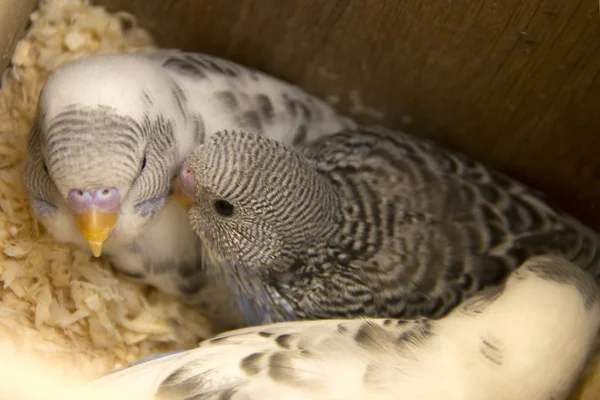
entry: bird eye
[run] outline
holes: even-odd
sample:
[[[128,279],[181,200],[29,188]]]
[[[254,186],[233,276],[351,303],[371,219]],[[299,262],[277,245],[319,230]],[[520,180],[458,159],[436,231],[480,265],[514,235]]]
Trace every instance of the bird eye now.
[[[220,215],[228,217],[234,214],[234,207],[232,204],[225,200],[215,200],[214,205],[215,209]]]

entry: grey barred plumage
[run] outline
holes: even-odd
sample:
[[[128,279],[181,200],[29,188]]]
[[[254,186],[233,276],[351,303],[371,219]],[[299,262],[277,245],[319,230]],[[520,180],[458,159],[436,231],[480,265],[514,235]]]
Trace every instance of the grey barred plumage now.
[[[200,53],[186,53],[176,50],[162,50],[147,57],[159,63],[180,87],[196,89],[186,91],[188,108],[193,114],[197,106],[203,117],[214,109],[216,115],[211,116],[213,121],[221,117],[223,123],[206,125],[205,131],[210,133],[224,129],[241,129],[263,134],[289,144],[299,143],[319,137],[322,131],[329,133],[334,132],[342,128],[355,126],[355,122],[350,119],[336,114],[334,110],[323,101],[312,96],[297,87],[286,84],[251,67],[243,66],[225,59]],[[206,105],[206,91],[210,92],[215,105]]]
[[[109,398],[111,393],[125,394],[134,399],[316,399],[426,399],[472,400],[525,399],[542,400],[567,398],[594,347],[600,327],[600,289],[592,277],[575,265],[557,256],[537,256],[529,259],[510,274],[505,282],[480,292],[442,319],[372,319],[299,321],[247,328],[225,333],[201,343],[196,349],[163,355],[114,372],[84,386],[77,396],[84,399],[86,390],[103,393]],[[585,295],[579,288],[583,285],[592,290]],[[548,279],[547,271],[551,271],[552,279]]]
[[[41,162],[63,196],[67,195],[69,188],[76,187],[96,188],[100,187],[107,164],[111,165],[113,185],[118,187],[125,186],[134,181],[128,191],[142,217],[151,216],[160,210],[172,178],[176,144],[172,123],[159,114],[154,119],[144,115],[140,123],[130,117],[119,115],[114,108],[100,107],[92,109],[68,107],[44,127],[46,141],[40,141],[40,135],[35,135],[30,143],[31,150],[41,152]],[[35,196],[39,188],[45,187],[39,180],[47,177],[38,176],[38,180],[29,180],[27,184],[30,192]],[[43,120],[36,120],[35,125],[43,124]],[[157,139],[147,141],[155,135]],[[77,170],[77,175],[73,174],[73,169]],[[162,198],[162,202],[152,201]],[[142,162],[146,163],[142,169]],[[50,160],[44,163],[43,159]]]
[[[176,52],[170,57],[162,63],[163,67],[175,70],[183,75],[192,75],[196,78],[206,78],[211,74],[223,75],[227,77],[236,77],[247,74],[255,80],[259,80],[258,72],[246,67],[243,67],[223,59],[203,54],[197,54]]]
[[[600,275],[600,235],[546,202],[543,195],[460,154],[451,152],[427,140],[378,127],[361,127],[321,138],[295,149],[251,133],[229,131],[216,133],[188,157],[181,171],[190,166],[192,175],[180,178],[196,201],[189,214],[191,225],[208,251],[207,270],[226,276],[242,298],[255,304],[255,313],[273,322],[293,319],[340,318],[360,316],[410,318],[422,316],[440,318],[466,298],[484,288],[498,284],[528,257],[539,254],[558,254],[575,263],[598,279]],[[213,206],[216,200],[229,202],[233,212],[225,217]],[[249,323],[256,321],[256,316],[243,307]],[[263,315],[268,308],[273,314]]]
[[[332,107],[297,87],[255,70],[212,56],[186,53],[175,50],[164,50],[151,54],[118,54],[93,56],[66,64],[51,74],[41,92],[37,116],[29,139],[26,184],[32,208],[57,241],[71,243],[107,257],[117,270],[128,276],[145,282],[196,305],[213,318],[218,330],[242,325],[227,287],[220,285],[200,269],[201,245],[188,223],[185,210],[174,202],[168,201],[172,181],[185,157],[215,131],[222,129],[253,129],[266,136],[290,144],[302,138],[310,139],[335,132],[355,123],[337,114]]]
[[[31,149],[28,154],[28,161],[26,165],[24,182],[26,187],[29,192],[29,200],[32,207],[42,218],[47,215],[57,210],[57,206],[53,204],[52,195],[55,190],[55,186],[51,180],[47,177],[48,172],[44,165],[40,144],[42,135],[37,118],[35,118],[28,140],[28,148]]]
[[[267,263],[275,270],[285,272],[297,256],[296,248],[310,246],[314,241],[325,240],[332,235],[332,229],[336,229],[341,217],[337,198],[320,176],[310,172],[310,168],[294,151],[277,142],[272,143],[261,136],[256,136],[254,148],[246,148],[244,139],[245,133],[230,133],[225,131],[209,139],[211,146],[218,146],[222,151],[212,153],[199,151],[197,156],[192,156],[195,177],[201,182],[206,182],[209,186],[199,187],[196,196],[202,201],[195,206],[204,210],[190,214],[193,225],[205,226],[210,235],[215,238],[213,242],[217,252],[251,258],[256,265]],[[252,212],[253,219],[221,218],[213,212],[216,192],[224,199],[239,199],[235,207],[242,212]],[[273,244],[265,243],[260,246],[238,246],[246,235],[259,230],[262,237],[269,237]],[[261,224],[260,215],[268,215],[279,222],[278,230],[271,230],[268,225]],[[271,150],[271,146],[275,149],[270,157],[263,156]],[[265,170],[279,172],[276,174],[263,174]],[[260,196],[253,195],[261,192]]]

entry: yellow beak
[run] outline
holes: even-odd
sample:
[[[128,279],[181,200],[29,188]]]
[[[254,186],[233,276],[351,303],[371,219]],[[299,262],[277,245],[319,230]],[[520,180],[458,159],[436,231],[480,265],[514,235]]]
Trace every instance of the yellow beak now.
[[[182,189],[178,178],[175,178],[172,182],[170,195],[169,196],[170,199],[175,201],[183,208],[187,211],[192,207],[193,203],[192,199],[185,194]]]
[[[74,215],[77,225],[90,247],[94,256],[98,258],[101,254],[103,245],[110,233],[114,228],[116,224],[118,213],[116,212],[102,212],[95,209],[92,209],[84,213]]]

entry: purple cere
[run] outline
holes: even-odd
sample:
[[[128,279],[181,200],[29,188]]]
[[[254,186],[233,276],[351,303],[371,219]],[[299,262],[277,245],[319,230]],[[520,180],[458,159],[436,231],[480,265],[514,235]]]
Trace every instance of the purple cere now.
[[[116,188],[103,188],[96,191],[93,198],[92,203],[95,207],[101,211],[115,211],[119,208],[120,202],[120,196]]]
[[[67,202],[69,207],[73,213],[78,214],[82,213],[91,208],[92,201],[92,197],[89,192],[74,189],[69,192],[67,199]]]
[[[78,214],[85,212],[93,207],[99,210],[99,211],[108,212],[116,211],[119,207],[120,203],[120,197],[118,191],[114,188],[102,188],[97,190],[93,195],[88,191],[74,189],[69,192],[67,200],[69,207],[73,213]]]
[[[194,198],[196,190],[195,180],[192,169],[188,165],[184,163],[180,169],[179,178],[180,184],[184,193],[190,198]]]

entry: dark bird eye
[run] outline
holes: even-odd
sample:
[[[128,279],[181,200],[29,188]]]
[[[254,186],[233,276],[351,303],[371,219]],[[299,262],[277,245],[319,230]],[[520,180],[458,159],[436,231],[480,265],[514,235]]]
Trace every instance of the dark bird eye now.
[[[146,156],[144,155],[141,166],[141,170],[143,170],[145,168],[146,164]]]
[[[233,215],[234,211],[234,206],[230,203],[228,201],[222,200],[217,200],[214,202],[214,206],[216,210],[219,214],[223,216],[228,216],[226,217]]]

